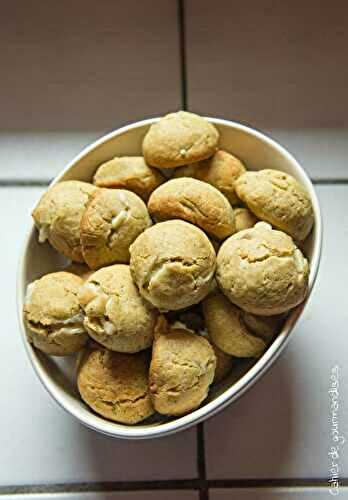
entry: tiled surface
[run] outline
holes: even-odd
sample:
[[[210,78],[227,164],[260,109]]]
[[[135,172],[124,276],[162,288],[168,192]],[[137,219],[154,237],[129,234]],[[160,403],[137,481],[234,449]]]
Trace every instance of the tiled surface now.
[[[176,491],[172,490],[170,491],[138,491],[116,492],[95,492],[67,493],[35,494],[25,496],[25,500],[164,500],[162,499],[171,500],[176,500],[178,497],[181,500],[198,500],[199,498],[198,493],[194,491]],[[23,500],[23,494],[18,495],[6,495],[2,497],[5,500]]]
[[[209,500],[327,500],[334,497],[330,493],[328,488],[324,487],[320,488],[311,488],[265,488],[227,489],[221,489],[210,490],[209,495]],[[338,497],[344,499],[348,498],[348,488],[339,488],[340,493]]]
[[[6,312],[2,329],[2,361],[0,365],[0,392],[7,395],[0,416],[0,455],[1,459],[0,486],[74,482],[91,482],[193,478],[197,476],[196,463],[196,435],[194,429],[172,437],[152,441],[132,442],[109,439],[81,426],[54,403],[38,381],[27,359],[22,345],[16,320],[15,297],[15,277],[18,255],[23,236],[23,225],[28,219],[31,207],[43,190],[35,188],[1,188],[0,193],[0,212],[3,217],[3,243],[0,248],[2,267],[2,282],[7,285],[0,289],[1,312]]]
[[[346,28],[348,16],[348,7],[346,2],[339,0],[333,4],[323,3],[318,10],[316,0],[281,2],[270,0],[259,2],[248,0],[237,4],[228,0],[221,0],[212,6],[210,0],[191,0],[186,2],[186,28],[189,107],[210,114],[230,117],[264,127],[275,128],[339,127],[348,126],[347,104],[348,69],[345,48],[348,43],[348,32]]]
[[[340,391],[339,426],[341,434],[348,438],[348,402],[346,387],[348,376],[347,358],[348,344],[346,329],[348,314],[346,295],[346,284],[348,280],[347,256],[348,252],[348,215],[347,210],[348,186],[317,186],[323,212],[325,233],[323,255],[318,280],[303,318],[299,322],[288,347],[281,357],[266,375],[245,395],[222,414],[210,420],[206,427],[206,448],[207,474],[209,479],[260,478],[326,478],[329,473],[328,451],[333,444],[330,433],[329,389],[331,370],[335,365],[339,365]],[[342,449],[338,462],[341,477],[348,477],[348,454]]]
[[[160,113],[180,106],[180,75],[178,41],[177,6],[174,0],[153,0],[149,2],[140,2],[133,0],[104,1],[100,3],[93,0],[67,0],[42,2],[38,0],[23,3],[19,0],[6,0],[1,2],[1,12],[2,28],[0,34],[1,93],[0,97],[1,129],[63,130],[99,130],[114,128],[121,123]]]

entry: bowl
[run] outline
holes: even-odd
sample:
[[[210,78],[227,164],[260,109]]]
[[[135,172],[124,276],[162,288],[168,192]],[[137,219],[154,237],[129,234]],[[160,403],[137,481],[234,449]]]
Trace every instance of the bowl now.
[[[245,360],[238,363],[238,368],[219,384],[211,388],[209,396],[198,409],[184,416],[168,419],[164,417],[157,417],[135,426],[122,425],[106,420],[91,411],[79,397],[76,385],[76,359],[72,357],[64,358],[50,357],[33,348],[27,339],[25,326],[23,322],[22,311],[26,288],[29,283],[46,273],[61,269],[66,265],[66,261],[46,243],[39,245],[35,226],[30,222],[20,259],[17,286],[17,306],[21,333],[27,354],[36,373],[42,384],[61,407],[83,424],[96,431],[113,437],[131,439],[141,439],[165,436],[185,429],[214,415],[237,399],[261,377],[277,358],[288,342],[294,327],[302,312],[313,288],[319,266],[322,242],[322,224],[319,203],[313,186],[305,171],[289,152],[273,140],[253,129],[235,122],[214,118],[207,119],[218,128],[221,137],[220,147],[236,155],[252,170],[267,168],[277,169],[292,175],[307,189],[313,205],[315,222],[312,232],[306,242],[305,252],[310,262],[309,289],[306,301],[291,311],[280,333],[259,360]],[[77,155],[53,181],[52,185],[60,181],[72,179],[90,181],[97,167],[114,156],[131,155],[141,155],[143,138],[151,124],[157,122],[158,117],[141,121],[125,126],[102,137]]]

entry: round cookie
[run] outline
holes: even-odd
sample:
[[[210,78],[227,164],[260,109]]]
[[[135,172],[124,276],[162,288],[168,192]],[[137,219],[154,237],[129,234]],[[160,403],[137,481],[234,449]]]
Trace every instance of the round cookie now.
[[[258,336],[262,338],[267,342],[270,342],[278,334],[285,319],[284,315],[267,316],[263,316],[255,315],[245,312],[244,311],[242,317],[244,322],[248,329]]]
[[[80,263],[73,262],[66,267],[64,269],[65,272],[68,272],[76,275],[82,278],[83,281],[87,280],[89,277],[93,272],[87,265]]]
[[[211,342],[212,347],[214,351],[216,358],[216,367],[214,375],[213,384],[219,383],[220,381],[224,380],[231,371],[235,363],[234,358],[220,349],[213,343]]]
[[[174,178],[185,177],[192,177],[210,184],[219,190],[229,201],[233,205],[238,204],[239,200],[235,191],[235,182],[238,177],[246,171],[245,167],[239,159],[227,152],[219,149],[212,157],[177,169],[174,174]]]
[[[207,396],[210,385],[213,381],[216,363],[216,359],[213,349],[207,340],[196,334],[184,329],[171,329],[164,318],[160,318],[156,327],[156,333],[149,375],[149,385],[152,400],[155,410],[162,414],[169,415],[182,415],[191,411],[198,407]]]
[[[84,308],[85,316],[84,325],[90,336],[99,343],[111,350],[126,353],[134,353],[152,346],[154,328],[157,316],[156,312],[141,296],[132,279],[128,265],[117,264],[99,270],[91,275],[80,290],[79,298],[80,304]]]
[[[205,298],[203,302],[203,309],[206,326],[208,331],[209,337],[214,344],[225,353],[242,358],[257,357],[261,355],[266,346],[265,342],[261,339],[251,334],[245,326],[242,320],[242,311],[235,306],[225,297],[221,293],[217,292]]]
[[[182,219],[193,224],[198,226],[213,237],[221,240],[231,235],[235,232],[235,227],[233,210],[226,197],[219,192],[216,188],[202,181],[191,178],[180,178],[170,180],[156,189],[150,197],[148,204],[148,208],[150,215],[159,221],[171,219]]]
[[[247,172],[238,178],[235,185],[237,193],[240,198],[257,217],[286,232],[296,240],[301,241],[307,237],[313,227],[314,217],[311,201],[307,193],[300,183],[290,175],[276,170],[267,169],[254,172]]]
[[[136,354],[124,354],[113,352],[100,348],[89,352],[84,357],[79,367],[77,382],[79,392],[83,401],[97,413],[107,419],[125,424],[135,424],[142,421],[152,415],[154,411],[149,394],[148,385],[149,353],[145,352]]]
[[[96,187],[86,182],[76,181],[62,181],[49,188],[47,192],[42,196],[32,214],[35,224],[39,231],[39,242],[47,241],[58,251],[71,260],[78,262],[84,262],[80,241],[80,222],[86,206],[92,194],[96,191]]]
[[[225,295],[235,304],[246,311],[258,315],[274,315],[282,313],[294,307],[303,301],[307,292],[309,268],[308,263],[301,252],[294,243],[291,237],[281,231],[275,230],[267,223],[259,222],[253,228],[238,232],[226,240],[221,247],[218,253],[216,278],[219,286]]]
[[[145,160],[149,165],[160,168],[173,168],[205,159],[211,156],[216,152],[219,138],[219,134],[216,128],[212,124],[202,117],[195,114],[184,111],[180,111],[175,113],[171,113],[163,117],[157,122],[151,125],[143,141],[143,153]]]
[[[125,263],[129,262],[129,246],[136,239],[138,235],[151,225],[151,220],[144,202],[135,194],[127,190],[115,189],[107,189],[99,188],[92,197],[86,208],[81,221],[81,242],[84,259],[89,266],[94,269],[117,262]]]
[[[253,227],[258,221],[256,217],[249,209],[245,208],[234,208],[235,223],[236,231],[237,232],[241,231],[245,229],[249,229]]]
[[[153,190],[163,183],[166,179],[158,169],[152,168],[147,165],[143,157],[135,157],[116,157],[100,166],[97,170],[94,176],[94,184],[99,187],[110,188],[123,188],[134,192],[146,202]]]
[[[38,349],[50,355],[61,356],[72,354],[80,350],[85,344],[88,339],[83,323],[83,313],[78,302],[78,293],[83,282],[82,278],[67,272],[62,271],[46,275],[30,284],[28,287],[24,305],[24,317],[28,330],[28,340]]]
[[[198,228],[186,222],[178,220],[171,220],[153,226],[142,233],[130,247],[130,269],[134,280],[137,285],[142,296],[160,310],[165,311],[181,309],[200,302],[209,291],[214,274],[216,261],[215,252],[207,236]]]

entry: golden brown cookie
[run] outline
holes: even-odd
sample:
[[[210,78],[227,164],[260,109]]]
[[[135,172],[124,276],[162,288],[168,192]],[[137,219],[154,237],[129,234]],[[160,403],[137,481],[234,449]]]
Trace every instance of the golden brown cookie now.
[[[285,320],[285,315],[266,316],[254,315],[243,311],[243,320],[248,329],[256,335],[264,339],[268,344],[278,334]]]
[[[148,385],[149,353],[145,352],[136,354],[124,354],[113,352],[102,348],[88,352],[84,357],[80,365],[77,379],[78,389],[84,402],[100,415],[110,420],[126,424],[135,424],[142,421],[152,415],[154,411],[149,394]]]
[[[42,196],[32,214],[35,224],[39,231],[39,242],[43,242],[47,240],[57,250],[65,256],[74,261],[80,262],[84,262],[80,241],[80,222],[86,206],[91,196],[96,190],[95,186],[85,182],[70,180],[72,181],[63,181],[49,188],[47,192]]]
[[[100,188],[92,197],[86,208],[81,221],[81,240],[83,256],[90,268],[95,269],[117,262],[125,263],[129,262],[129,246],[136,239],[138,235],[151,225],[151,220],[144,202],[135,194],[127,190],[115,189],[106,189]]]
[[[223,194],[224,194],[231,204],[234,205],[239,203],[239,199],[235,191],[235,182],[238,177],[246,171],[245,167],[239,159],[227,152],[219,149],[212,157],[177,169],[174,175],[175,178],[184,177],[192,177],[210,184],[219,190]]]
[[[294,307],[303,301],[307,292],[309,270],[308,263],[301,252],[294,243],[291,237],[281,231],[273,230],[269,224],[260,221],[253,228],[238,232],[225,241],[218,252],[216,278],[219,286],[225,295],[236,305],[248,312],[259,315],[274,315],[282,313]]]
[[[246,208],[242,208],[238,207],[240,208],[234,208],[235,223],[236,231],[237,232],[241,231],[245,229],[249,229],[253,227],[258,221],[257,217],[248,209]]]
[[[178,220],[173,220],[157,224],[143,232],[130,247],[130,269],[134,280],[137,285],[142,296],[160,310],[164,311],[180,309],[198,303],[209,292],[215,269],[215,252],[207,236],[198,228],[189,223]]]
[[[191,223],[199,227],[212,236],[218,239],[224,239],[235,232],[235,227],[233,210],[227,199],[214,187],[204,182],[191,178],[179,178],[170,180],[156,189],[150,197],[148,204],[148,208],[150,215],[158,221],[173,219],[181,219]]]
[[[78,299],[78,293],[83,281],[80,277],[67,272],[62,271],[48,274],[28,285],[24,306],[24,317],[28,332],[28,340],[38,349],[48,354],[62,356],[75,353],[84,346],[88,338],[83,323],[83,312],[80,307]]]
[[[74,263],[69,264],[65,269],[64,267],[64,271],[67,272],[74,274],[82,278],[83,280],[84,281],[88,279],[89,277],[93,272],[87,265],[80,263],[72,262]]]
[[[157,122],[151,125],[143,141],[143,153],[145,160],[149,165],[160,168],[173,168],[205,159],[213,155],[217,151],[219,136],[217,129],[205,119],[195,114],[184,111],[180,111],[175,113],[171,113],[163,117]]]
[[[84,325],[91,337],[99,343],[111,350],[120,352],[133,353],[147,348],[152,345],[154,328],[157,315],[156,311],[142,298],[132,279],[128,265],[117,264],[100,269],[92,274],[81,288],[79,296],[80,304],[83,308],[85,313]]]
[[[100,166],[97,170],[94,176],[94,184],[99,187],[110,188],[120,188],[132,191],[146,201],[154,189],[164,182],[165,178],[159,170],[148,166],[143,157],[128,157],[116,157]]]
[[[216,363],[215,355],[212,347],[206,339],[187,330],[173,329],[169,328],[164,318],[160,318],[157,325],[150,370],[149,382],[151,397],[155,410],[162,414],[169,415],[182,415],[191,411],[198,407],[207,396],[210,385],[213,381]]]
[[[242,311],[232,304],[223,294],[216,292],[205,298],[203,302],[203,309],[205,321],[209,336],[213,344],[226,353],[241,358],[257,357],[261,355],[266,346],[265,342],[248,331],[242,320]]]
[[[236,190],[239,197],[258,218],[270,223],[275,227],[282,230],[287,233],[295,239],[300,241],[305,239],[310,232],[313,225],[314,219],[313,211],[311,201],[308,194],[300,183],[290,175],[276,170],[266,169],[255,172],[247,172],[238,178],[236,182]]]

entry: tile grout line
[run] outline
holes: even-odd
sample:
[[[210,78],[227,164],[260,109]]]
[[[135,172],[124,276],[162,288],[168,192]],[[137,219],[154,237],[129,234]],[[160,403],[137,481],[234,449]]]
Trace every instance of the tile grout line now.
[[[197,463],[199,486],[199,494],[200,500],[209,500],[209,487],[206,476],[205,448],[204,431],[204,423],[200,423],[196,426],[197,440]]]
[[[186,45],[185,12],[185,7],[184,0],[177,0],[178,12],[178,24],[179,40],[180,62],[181,89],[182,110],[187,110],[187,104],[188,106],[187,97],[187,68]]]

